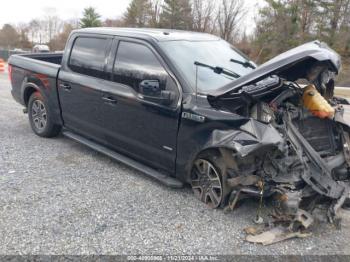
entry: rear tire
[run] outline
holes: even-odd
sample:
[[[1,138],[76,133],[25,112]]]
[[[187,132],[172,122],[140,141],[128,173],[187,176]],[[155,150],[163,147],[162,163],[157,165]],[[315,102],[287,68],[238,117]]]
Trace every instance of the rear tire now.
[[[28,104],[28,115],[30,124],[32,129],[35,134],[39,136],[48,138],[57,136],[61,130],[61,126],[54,123],[53,120],[53,116],[51,110],[47,104],[47,103],[43,97],[40,92],[35,92],[30,96]]]

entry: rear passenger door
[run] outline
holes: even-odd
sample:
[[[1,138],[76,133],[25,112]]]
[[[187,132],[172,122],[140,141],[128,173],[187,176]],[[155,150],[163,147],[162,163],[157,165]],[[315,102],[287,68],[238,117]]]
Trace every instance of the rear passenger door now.
[[[75,38],[72,38],[67,46],[72,46],[71,51],[67,50],[69,55],[63,63],[63,66],[59,74],[58,83],[58,89],[64,123],[66,127],[82,135],[100,142],[104,142],[104,137],[100,107],[102,103],[101,96],[101,89],[109,79],[110,75],[106,73],[107,57],[110,50],[113,38],[106,36],[88,36],[80,35]]]
[[[176,148],[176,143],[179,119],[181,94],[179,85],[156,50],[150,45],[142,41],[125,39],[115,41],[113,49],[118,51],[113,53],[109,69],[112,74],[112,81],[110,85],[104,86],[103,93],[104,103],[101,108],[104,119],[103,125],[106,130],[106,140],[111,147],[156,168],[170,172],[174,172],[175,168]]]

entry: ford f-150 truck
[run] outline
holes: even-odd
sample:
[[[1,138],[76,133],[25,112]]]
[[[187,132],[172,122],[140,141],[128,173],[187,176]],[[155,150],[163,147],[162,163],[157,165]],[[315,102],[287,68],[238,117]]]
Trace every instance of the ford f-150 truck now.
[[[337,210],[348,199],[350,153],[349,122],[343,118],[344,111],[348,109],[347,100],[333,96],[335,79],[341,66],[339,55],[318,40],[305,44],[282,54],[262,65],[258,66],[224,40],[212,35],[172,30],[105,28],[92,28],[72,31],[63,53],[13,55],[9,61],[13,98],[25,107],[33,132],[42,137],[54,137],[60,133],[137,169],[169,186],[180,187],[184,184],[191,185],[196,196],[211,208],[224,207],[233,209],[238,200],[245,196],[274,197],[277,201],[275,217],[301,223],[305,228],[311,224],[313,210],[310,201],[321,201],[329,203],[327,215],[332,222],[336,216]],[[306,85],[300,86],[298,80],[303,80]]]

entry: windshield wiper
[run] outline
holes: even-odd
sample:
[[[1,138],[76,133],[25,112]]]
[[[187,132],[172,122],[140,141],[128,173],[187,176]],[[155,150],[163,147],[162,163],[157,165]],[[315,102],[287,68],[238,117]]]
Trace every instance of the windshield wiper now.
[[[211,69],[214,73],[221,74],[223,74],[231,77],[238,78],[240,77],[240,75],[228,69],[221,67],[217,66],[213,66],[199,62],[195,61],[194,64],[197,66],[199,66]]]
[[[236,63],[241,65],[247,68],[249,67],[250,68],[255,69],[256,67],[253,63],[247,60],[246,61],[242,61],[234,59],[230,59],[230,62]]]

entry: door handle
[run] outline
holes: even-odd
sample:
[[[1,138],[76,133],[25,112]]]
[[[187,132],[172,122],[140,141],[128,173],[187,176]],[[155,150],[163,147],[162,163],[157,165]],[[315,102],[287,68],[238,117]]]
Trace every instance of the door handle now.
[[[103,99],[105,103],[112,104],[116,104],[117,102],[117,100],[110,97],[102,97],[102,101]]]
[[[69,91],[70,89],[71,91],[71,86],[67,83],[61,83],[59,86],[65,90]]]

